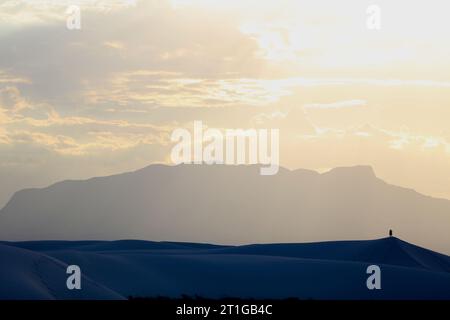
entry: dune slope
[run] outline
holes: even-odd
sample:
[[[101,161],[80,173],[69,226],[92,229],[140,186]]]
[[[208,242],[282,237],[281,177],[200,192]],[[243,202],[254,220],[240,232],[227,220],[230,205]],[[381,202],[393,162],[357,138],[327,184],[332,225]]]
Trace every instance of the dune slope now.
[[[450,299],[450,257],[408,243],[394,237],[367,241],[344,241],[297,244],[269,244],[238,246],[217,246],[205,244],[137,241],[133,240],[82,242],[59,241],[3,243],[0,248],[0,277],[7,285],[0,288],[0,298],[61,299],[81,298],[110,299],[132,296],[145,297],[195,295],[212,298],[234,297],[249,298],[352,299]],[[64,289],[66,264],[78,264],[86,278],[84,288],[78,297]],[[368,290],[366,286],[366,268],[373,263],[379,265],[382,271],[382,290]],[[36,272],[36,260],[40,267]]]

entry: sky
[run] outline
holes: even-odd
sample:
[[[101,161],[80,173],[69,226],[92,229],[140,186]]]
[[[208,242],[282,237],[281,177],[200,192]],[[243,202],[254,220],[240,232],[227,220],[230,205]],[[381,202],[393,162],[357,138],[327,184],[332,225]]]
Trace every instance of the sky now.
[[[443,0],[395,0],[290,1],[124,0],[99,1],[93,0],[0,0],[0,207],[4,205],[15,191],[30,187],[43,187],[60,180],[88,178],[135,170],[153,163],[170,163],[171,133],[176,128],[189,127],[196,119],[213,128],[278,128],[280,132],[280,165],[291,169],[304,168],[322,172],[338,166],[371,165],[377,176],[390,183],[410,188],[427,195],[450,199],[450,21],[450,2]],[[69,5],[78,5],[81,11],[81,30],[69,30],[66,26]],[[367,28],[368,7],[375,4],[380,10],[380,29]]]

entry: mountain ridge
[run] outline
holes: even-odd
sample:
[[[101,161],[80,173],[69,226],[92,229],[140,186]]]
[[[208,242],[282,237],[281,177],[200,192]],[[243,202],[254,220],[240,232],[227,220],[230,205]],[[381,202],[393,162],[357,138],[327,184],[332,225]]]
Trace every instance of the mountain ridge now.
[[[138,169],[110,175],[106,176],[96,176],[85,179],[69,179],[58,181],[47,186],[41,187],[24,188],[15,192],[7,202],[1,209],[0,207],[0,213],[12,199],[16,193],[19,193],[32,190],[39,190],[51,188],[59,185],[64,183],[81,182],[87,182],[92,181],[98,179],[115,177],[120,176],[137,173],[144,171],[147,169],[157,167],[176,167],[189,166],[189,164],[172,165],[160,164],[151,164]],[[328,175],[333,174],[336,172],[351,169],[359,169],[360,172],[366,172],[368,176],[372,176],[378,179],[372,166],[366,165],[356,165],[354,166],[341,166],[333,168],[324,172],[320,173],[314,170],[306,169],[302,168],[290,169],[284,167],[280,167],[280,170],[288,171],[294,173],[305,173],[309,174],[313,176]],[[259,167],[259,165],[238,165],[241,167]],[[397,186],[400,188],[415,190],[413,189]]]
[[[370,166],[344,167],[336,168],[324,173],[301,169],[291,170],[282,168],[276,176],[260,176],[257,165],[249,166],[151,165],[138,170],[106,177],[96,177],[86,180],[66,180],[41,189],[27,189],[17,192],[0,212],[0,240],[36,240],[47,239],[70,240],[82,239],[86,240],[128,238],[236,244],[256,242],[297,242],[354,238],[372,238],[391,228],[399,235],[444,252],[450,252],[448,230],[445,226],[450,225],[450,200],[427,197],[413,190],[391,185],[378,178]]]

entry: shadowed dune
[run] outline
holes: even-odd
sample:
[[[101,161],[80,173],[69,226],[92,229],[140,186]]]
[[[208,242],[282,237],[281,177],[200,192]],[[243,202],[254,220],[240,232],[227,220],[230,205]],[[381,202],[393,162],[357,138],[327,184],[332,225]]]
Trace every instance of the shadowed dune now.
[[[0,289],[0,297],[4,299],[49,299],[53,298],[66,299],[79,298],[102,299],[116,299],[129,296],[148,297],[164,296],[177,298],[186,295],[218,299],[228,297],[266,299],[282,299],[295,297],[301,299],[450,299],[450,257],[408,243],[393,237],[384,239],[361,241],[347,241],[295,244],[266,244],[242,246],[218,246],[203,244],[136,241],[60,242],[5,242],[0,245],[0,278],[5,281]],[[65,289],[65,267],[68,263],[79,265],[87,280],[83,280],[83,289],[79,293]],[[366,286],[366,268],[374,263],[381,267],[382,290],[368,290]],[[35,264],[36,260],[44,261],[36,271]],[[22,248],[33,248],[33,252]]]

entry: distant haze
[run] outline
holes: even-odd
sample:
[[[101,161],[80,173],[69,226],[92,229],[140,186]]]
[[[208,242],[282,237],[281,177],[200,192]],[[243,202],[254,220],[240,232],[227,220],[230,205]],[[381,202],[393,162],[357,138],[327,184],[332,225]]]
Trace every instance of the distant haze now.
[[[226,244],[321,241],[326,240],[378,238],[387,235],[389,229],[393,229],[394,235],[444,253],[450,253],[450,201],[428,197],[411,190],[390,185],[377,178],[371,168],[366,166],[337,168],[322,174],[307,170],[289,170],[282,168],[276,176],[260,176],[258,166],[192,165],[167,166],[163,165],[152,165],[134,172],[80,181],[64,181],[43,189],[31,189],[18,192],[0,212],[0,236],[1,240],[90,239],[138,239],[203,242]]]

